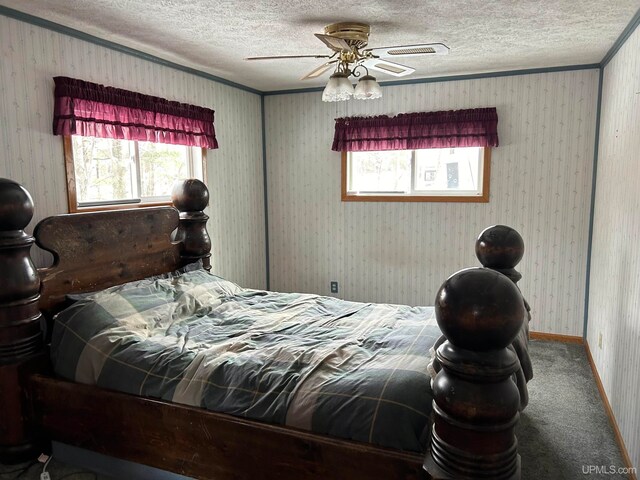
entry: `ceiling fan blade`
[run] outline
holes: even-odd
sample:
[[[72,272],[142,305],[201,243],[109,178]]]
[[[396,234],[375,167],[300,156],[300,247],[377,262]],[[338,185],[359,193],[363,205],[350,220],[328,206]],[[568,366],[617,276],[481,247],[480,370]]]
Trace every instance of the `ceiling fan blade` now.
[[[337,52],[346,51],[350,51],[351,49],[350,45],[343,39],[341,38],[325,34],[320,34],[316,33],[315,36],[328,46],[328,47]]]
[[[302,80],[306,80],[316,78],[323,74],[324,73],[331,68],[332,65],[337,62],[337,60],[333,60],[333,61],[328,62],[321,65],[307,74],[300,79]]]
[[[312,55],[284,55],[268,56],[248,57],[244,60],[264,60],[281,59],[304,58],[331,58],[331,55],[316,55],[310,54]]]
[[[376,56],[381,57],[407,57],[433,55],[445,55],[449,53],[449,48],[445,45],[441,43],[430,43],[428,44],[404,45],[400,46],[390,47],[373,48],[365,50],[365,52],[370,52]]]
[[[402,77],[410,74],[416,71],[415,69],[401,64],[377,58],[371,58],[364,61],[363,64],[366,68],[382,72],[398,77]]]

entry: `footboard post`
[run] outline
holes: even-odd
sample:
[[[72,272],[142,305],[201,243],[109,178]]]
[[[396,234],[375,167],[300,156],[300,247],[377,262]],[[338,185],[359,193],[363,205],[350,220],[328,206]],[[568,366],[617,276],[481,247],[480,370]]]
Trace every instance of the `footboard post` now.
[[[494,225],[483,230],[477,238],[475,246],[476,256],[483,266],[504,274],[515,284],[523,277],[515,268],[523,257],[525,248],[523,239],[515,229],[504,225]],[[521,370],[515,374],[515,378],[521,395],[520,402],[520,410],[524,409],[529,401],[526,384],[533,378],[533,368],[528,353],[529,331],[529,323],[531,319],[530,307],[525,298],[524,303],[526,311],[526,319],[518,336],[512,343],[510,348],[517,354],[520,361]]]
[[[180,214],[179,226],[173,236],[173,240],[182,242],[181,255],[184,264],[195,262],[201,259],[206,270],[211,270],[210,259],[211,241],[207,231],[206,225],[209,218],[204,212],[209,202],[209,193],[207,187],[202,181],[195,179],[190,179],[176,182],[172,190],[172,202]]]
[[[483,266],[499,272],[505,275],[516,284],[523,277],[515,268],[523,257],[524,253],[524,242],[520,234],[514,229],[508,226],[502,225],[494,225],[483,230],[477,238],[475,248],[476,256]],[[527,312],[527,319],[530,320],[530,308],[525,299],[525,305]]]
[[[519,392],[511,376],[520,367],[516,354],[507,348],[519,331],[525,316],[524,301],[517,286],[501,273],[485,268],[470,268],[456,273],[446,280],[437,293],[435,307],[437,322],[447,339],[437,350],[436,357],[442,367],[432,384],[434,419],[429,450],[423,466],[433,479],[486,479],[513,480],[520,479],[520,463],[514,429],[519,417]]]
[[[45,360],[41,322],[42,316],[38,308],[40,281],[38,273],[30,257],[30,250],[35,239],[23,231],[33,217],[33,203],[28,191],[14,181],[0,178],[0,462],[13,463],[21,461],[33,455],[37,449],[34,432],[29,422],[29,411],[26,386],[26,380],[29,374],[44,370]]]

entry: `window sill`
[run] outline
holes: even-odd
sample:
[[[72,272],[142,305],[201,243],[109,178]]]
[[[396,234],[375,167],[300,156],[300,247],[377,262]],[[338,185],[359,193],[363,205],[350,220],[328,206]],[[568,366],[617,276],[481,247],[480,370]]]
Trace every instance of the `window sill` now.
[[[446,202],[469,203],[489,203],[489,194],[480,196],[450,196],[404,195],[361,195],[342,193],[342,202]]]
[[[165,206],[171,206],[173,205],[171,201],[163,201],[165,202],[135,203],[130,204],[110,205],[99,206],[85,207],[69,207],[69,213],[76,213],[108,211],[129,209],[146,208]]]

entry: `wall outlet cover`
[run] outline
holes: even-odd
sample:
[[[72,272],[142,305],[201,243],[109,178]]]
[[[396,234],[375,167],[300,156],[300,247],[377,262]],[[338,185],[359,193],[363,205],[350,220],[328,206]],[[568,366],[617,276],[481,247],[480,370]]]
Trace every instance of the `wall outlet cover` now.
[[[330,284],[330,289],[331,293],[338,293],[338,282],[336,281],[331,281]]]

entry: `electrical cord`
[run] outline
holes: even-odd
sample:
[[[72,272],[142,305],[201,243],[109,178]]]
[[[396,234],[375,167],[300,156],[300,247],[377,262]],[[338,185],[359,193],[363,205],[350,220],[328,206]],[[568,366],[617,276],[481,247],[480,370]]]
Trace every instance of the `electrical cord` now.
[[[51,480],[49,473],[46,470],[53,457],[53,455],[52,455],[48,457],[44,463],[43,467],[42,472],[40,475],[40,480]],[[40,461],[42,459],[42,455],[41,457]]]

